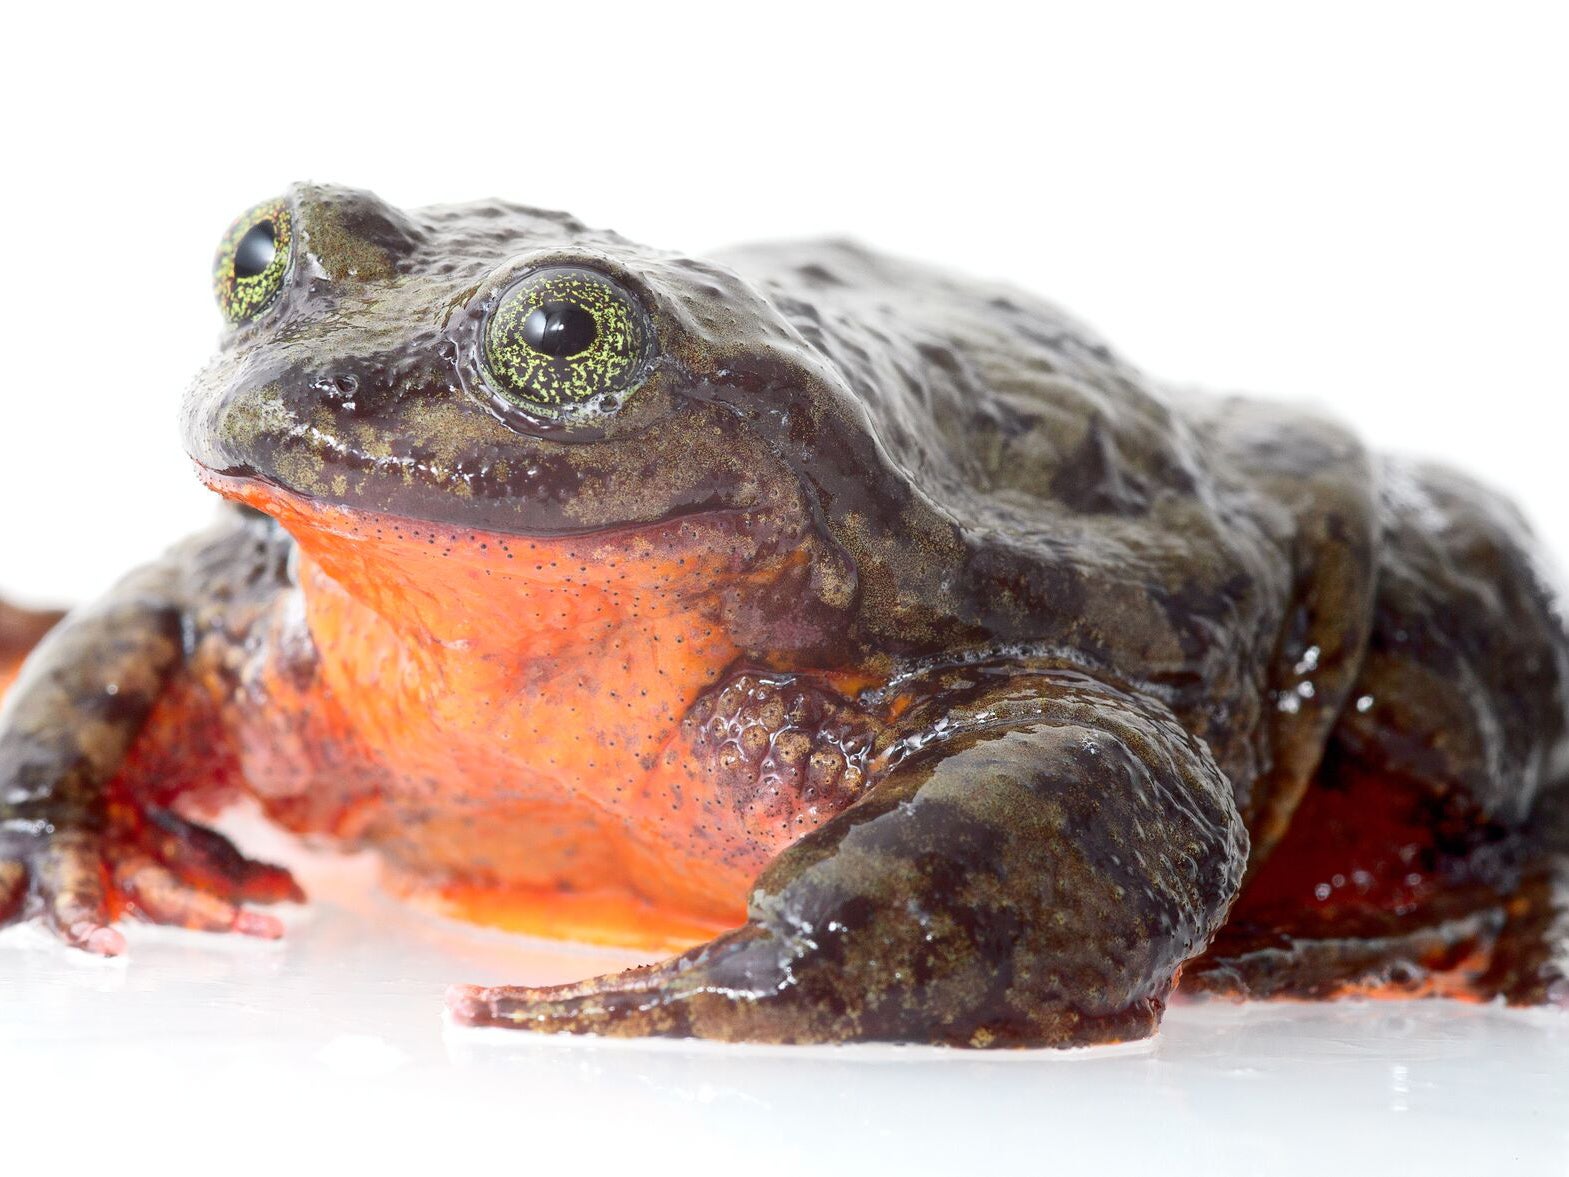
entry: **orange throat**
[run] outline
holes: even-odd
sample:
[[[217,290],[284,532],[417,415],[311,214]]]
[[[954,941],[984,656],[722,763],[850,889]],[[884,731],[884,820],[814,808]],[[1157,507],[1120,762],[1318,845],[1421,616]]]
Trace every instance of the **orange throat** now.
[[[749,881],[778,847],[777,838],[737,828],[709,778],[682,753],[682,719],[737,660],[740,650],[726,626],[727,602],[780,572],[757,569],[719,520],[694,519],[580,537],[532,538],[470,531],[321,504],[263,483],[203,473],[210,486],[277,519],[299,544],[298,580],[314,656],[320,721],[344,729],[332,738],[375,767],[375,798],[357,806],[356,839],[381,850],[400,888],[457,915],[528,932],[660,947],[693,942],[741,920]]]

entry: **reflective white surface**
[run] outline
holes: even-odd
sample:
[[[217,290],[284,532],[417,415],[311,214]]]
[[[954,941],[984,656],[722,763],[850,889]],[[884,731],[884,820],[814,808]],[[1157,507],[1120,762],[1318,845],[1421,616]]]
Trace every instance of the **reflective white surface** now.
[[[265,831],[241,824],[246,843],[293,862],[314,898],[311,906],[286,913],[290,935],[276,945],[131,926],[129,959],[103,962],[60,950],[34,927],[0,933],[0,1121],[7,1126],[3,1172],[23,1157],[54,1171],[65,1157],[103,1162],[103,1172],[190,1172],[196,1160],[218,1172],[410,1171],[793,1173],[967,1172],[1341,1174],[1386,1172],[1569,1173],[1569,1014],[1425,1003],[1179,1005],[1154,1043],[1080,1052],[983,1055],[918,1048],[787,1049],[555,1039],[447,1026],[440,993],[449,981],[548,983],[621,966],[631,957],[504,937],[423,916],[378,893],[370,860],[302,855]]]

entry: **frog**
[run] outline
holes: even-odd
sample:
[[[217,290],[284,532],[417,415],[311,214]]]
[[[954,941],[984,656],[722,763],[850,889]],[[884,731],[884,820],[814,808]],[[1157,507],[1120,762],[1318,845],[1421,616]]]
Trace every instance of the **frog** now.
[[[836,239],[749,245],[701,257],[646,247],[563,214],[496,200],[404,211],[363,190],[301,183],[244,213],[221,239],[213,272],[222,344],[184,398],[180,425],[197,477],[223,499],[218,521],[67,615],[5,613],[7,666],[20,662],[0,713],[0,924],[34,919],[76,950],[121,955],[123,920],[272,939],[285,929],[265,905],[306,899],[289,870],[248,857],[213,824],[237,800],[313,843],[377,853],[390,890],[429,910],[511,931],[641,949],[660,962],[557,986],[455,986],[446,997],[452,1023],[538,1032],[800,1044],[895,1042],[970,1048],[1068,1048],[1149,1038],[1173,999],[1435,995],[1536,1005],[1565,999],[1557,928],[1569,795],[1569,644],[1550,574],[1524,517],[1505,498],[1446,466],[1381,455],[1320,410],[1175,386],[1146,375],[1064,310],[1024,292]]]

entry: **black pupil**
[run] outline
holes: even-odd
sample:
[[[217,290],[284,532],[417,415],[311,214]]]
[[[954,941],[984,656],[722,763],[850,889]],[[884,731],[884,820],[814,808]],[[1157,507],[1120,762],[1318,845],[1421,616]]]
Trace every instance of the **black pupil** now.
[[[543,304],[532,311],[523,323],[522,330],[523,340],[534,350],[549,356],[558,358],[576,355],[588,349],[594,342],[597,331],[593,315],[574,303],[551,301]]]
[[[262,221],[250,228],[243,236],[236,247],[233,264],[234,274],[237,279],[253,278],[265,272],[272,263],[276,254],[275,231],[271,221]]]

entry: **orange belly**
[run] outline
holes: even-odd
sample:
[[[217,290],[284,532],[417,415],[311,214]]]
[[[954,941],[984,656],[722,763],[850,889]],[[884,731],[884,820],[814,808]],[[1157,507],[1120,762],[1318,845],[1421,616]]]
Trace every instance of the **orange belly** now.
[[[397,891],[452,915],[532,933],[660,948],[697,942],[742,920],[748,887],[763,863],[803,830],[748,829],[706,771],[686,755],[682,721],[696,700],[730,670],[740,653],[726,626],[728,602],[786,572],[795,554],[758,559],[734,520],[720,515],[587,538],[531,539],[477,533],[320,506],[262,485],[213,479],[220,489],[277,517],[299,542],[303,612],[283,602],[263,640],[246,699],[229,722],[241,777],[284,824],[379,849]],[[308,677],[285,655],[302,644],[288,627],[306,627],[316,662]]]

